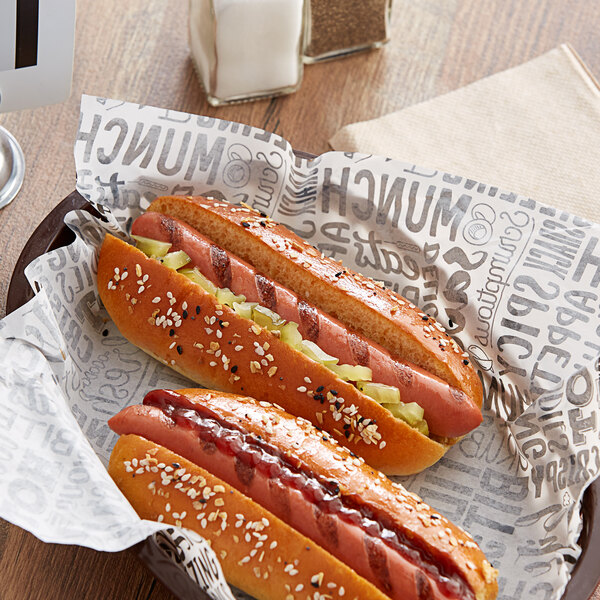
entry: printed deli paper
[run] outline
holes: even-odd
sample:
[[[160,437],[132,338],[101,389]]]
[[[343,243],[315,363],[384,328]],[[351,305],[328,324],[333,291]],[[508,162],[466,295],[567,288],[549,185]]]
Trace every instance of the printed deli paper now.
[[[103,469],[115,440],[105,421],[127,404],[139,402],[148,389],[186,385],[181,377],[127,344],[109,320],[94,289],[95,252],[106,229],[126,236],[132,221],[156,196],[164,194],[202,194],[248,204],[287,225],[324,253],[378,280],[414,302],[448,328],[474,361],[485,384],[484,422],[426,472],[403,480],[409,489],[472,533],[499,572],[500,597],[559,599],[580,551],[576,543],[581,526],[579,509],[582,493],[599,471],[597,358],[599,349],[600,226],[526,198],[467,178],[373,156],[329,152],[313,160],[296,157],[288,143],[277,135],[236,123],[100,98],[84,97],[75,147],[78,190],[100,210],[106,224],[81,211],[69,214],[68,223],[78,236],[74,244],[39,258],[27,269],[29,280],[42,292],[17,315],[10,315],[1,323],[0,340],[8,367],[0,376],[2,403],[17,395],[21,400],[1,431],[0,498],[0,514],[47,540],[72,541],[104,549],[124,548],[158,527],[139,521],[122,502]],[[21,484],[29,455],[43,458],[52,472],[35,483],[43,504],[21,501],[35,496]],[[59,436],[67,436],[71,450],[60,452]]]

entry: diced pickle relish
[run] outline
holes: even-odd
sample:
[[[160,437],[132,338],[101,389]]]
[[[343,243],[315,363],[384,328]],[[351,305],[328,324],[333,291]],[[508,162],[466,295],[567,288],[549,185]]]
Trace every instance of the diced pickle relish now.
[[[326,353],[314,342],[304,339],[298,330],[299,324],[285,320],[276,312],[255,302],[246,302],[245,295],[237,295],[228,288],[220,288],[216,286],[195,267],[191,268],[186,266],[190,261],[189,255],[182,251],[169,253],[170,244],[138,236],[133,236],[137,243],[137,247],[149,257],[158,259],[166,266],[175,270],[200,286],[207,292],[216,297],[219,302],[235,311],[239,316],[252,321],[262,328],[272,331],[277,331],[280,339],[312,360],[321,364],[333,371],[340,378],[355,384],[360,391],[375,400],[395,417],[402,420],[425,435],[429,434],[427,423],[423,416],[423,409],[414,402],[406,404],[400,400],[400,390],[395,387],[372,382],[372,370],[368,367],[359,365],[339,364],[339,359]]]

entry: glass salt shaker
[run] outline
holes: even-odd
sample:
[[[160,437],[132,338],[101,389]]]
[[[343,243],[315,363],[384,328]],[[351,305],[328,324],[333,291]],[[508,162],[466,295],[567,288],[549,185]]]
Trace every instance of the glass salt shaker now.
[[[304,30],[304,0],[190,0],[190,26],[189,35],[191,55],[210,104],[214,106],[295,92],[299,87],[302,79],[303,69],[302,55]]]
[[[304,62],[310,63],[333,58],[359,51],[379,47],[389,41],[392,0],[307,0],[309,4],[304,55]]]

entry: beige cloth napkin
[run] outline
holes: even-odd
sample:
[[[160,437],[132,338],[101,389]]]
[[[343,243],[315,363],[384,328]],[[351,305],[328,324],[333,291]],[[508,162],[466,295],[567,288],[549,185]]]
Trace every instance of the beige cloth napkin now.
[[[575,51],[567,45],[561,46],[527,63],[489,77],[447,94],[371,121],[348,125],[335,134],[329,143],[335,150],[356,151],[386,156],[468,177],[519,193],[597,222],[600,217],[600,87]]]

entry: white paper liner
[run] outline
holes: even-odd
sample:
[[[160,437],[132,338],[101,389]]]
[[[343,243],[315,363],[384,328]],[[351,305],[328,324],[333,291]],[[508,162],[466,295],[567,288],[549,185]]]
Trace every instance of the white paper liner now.
[[[109,221],[103,224],[82,210],[68,214],[67,222],[79,237],[75,243],[39,258],[26,269],[29,281],[43,291],[25,307],[0,321],[0,343],[6,367],[0,377],[1,420],[8,420],[0,435],[0,515],[48,541],[80,544],[103,550],[119,550],[145,538],[160,526],[138,520],[103,470],[116,438],[105,421],[126,405],[138,403],[151,388],[189,386],[189,382],[126,342],[108,318],[95,291],[96,250],[106,229],[125,235],[133,221],[158,194],[201,194],[249,204],[290,227],[324,253],[343,260],[345,265],[383,282],[437,318],[469,352],[485,382],[484,423],[424,473],[403,479],[406,486],[473,535],[499,572],[500,597],[560,598],[580,551],[576,543],[581,526],[579,507],[583,490],[599,473],[597,356],[599,352],[600,225],[476,181],[378,157],[356,154],[328,153],[311,161],[295,157],[289,144],[279,136],[244,125],[84,95],[75,151],[78,189]],[[22,487],[23,471],[40,464],[45,475]],[[62,455],[59,435],[69,436]]]

